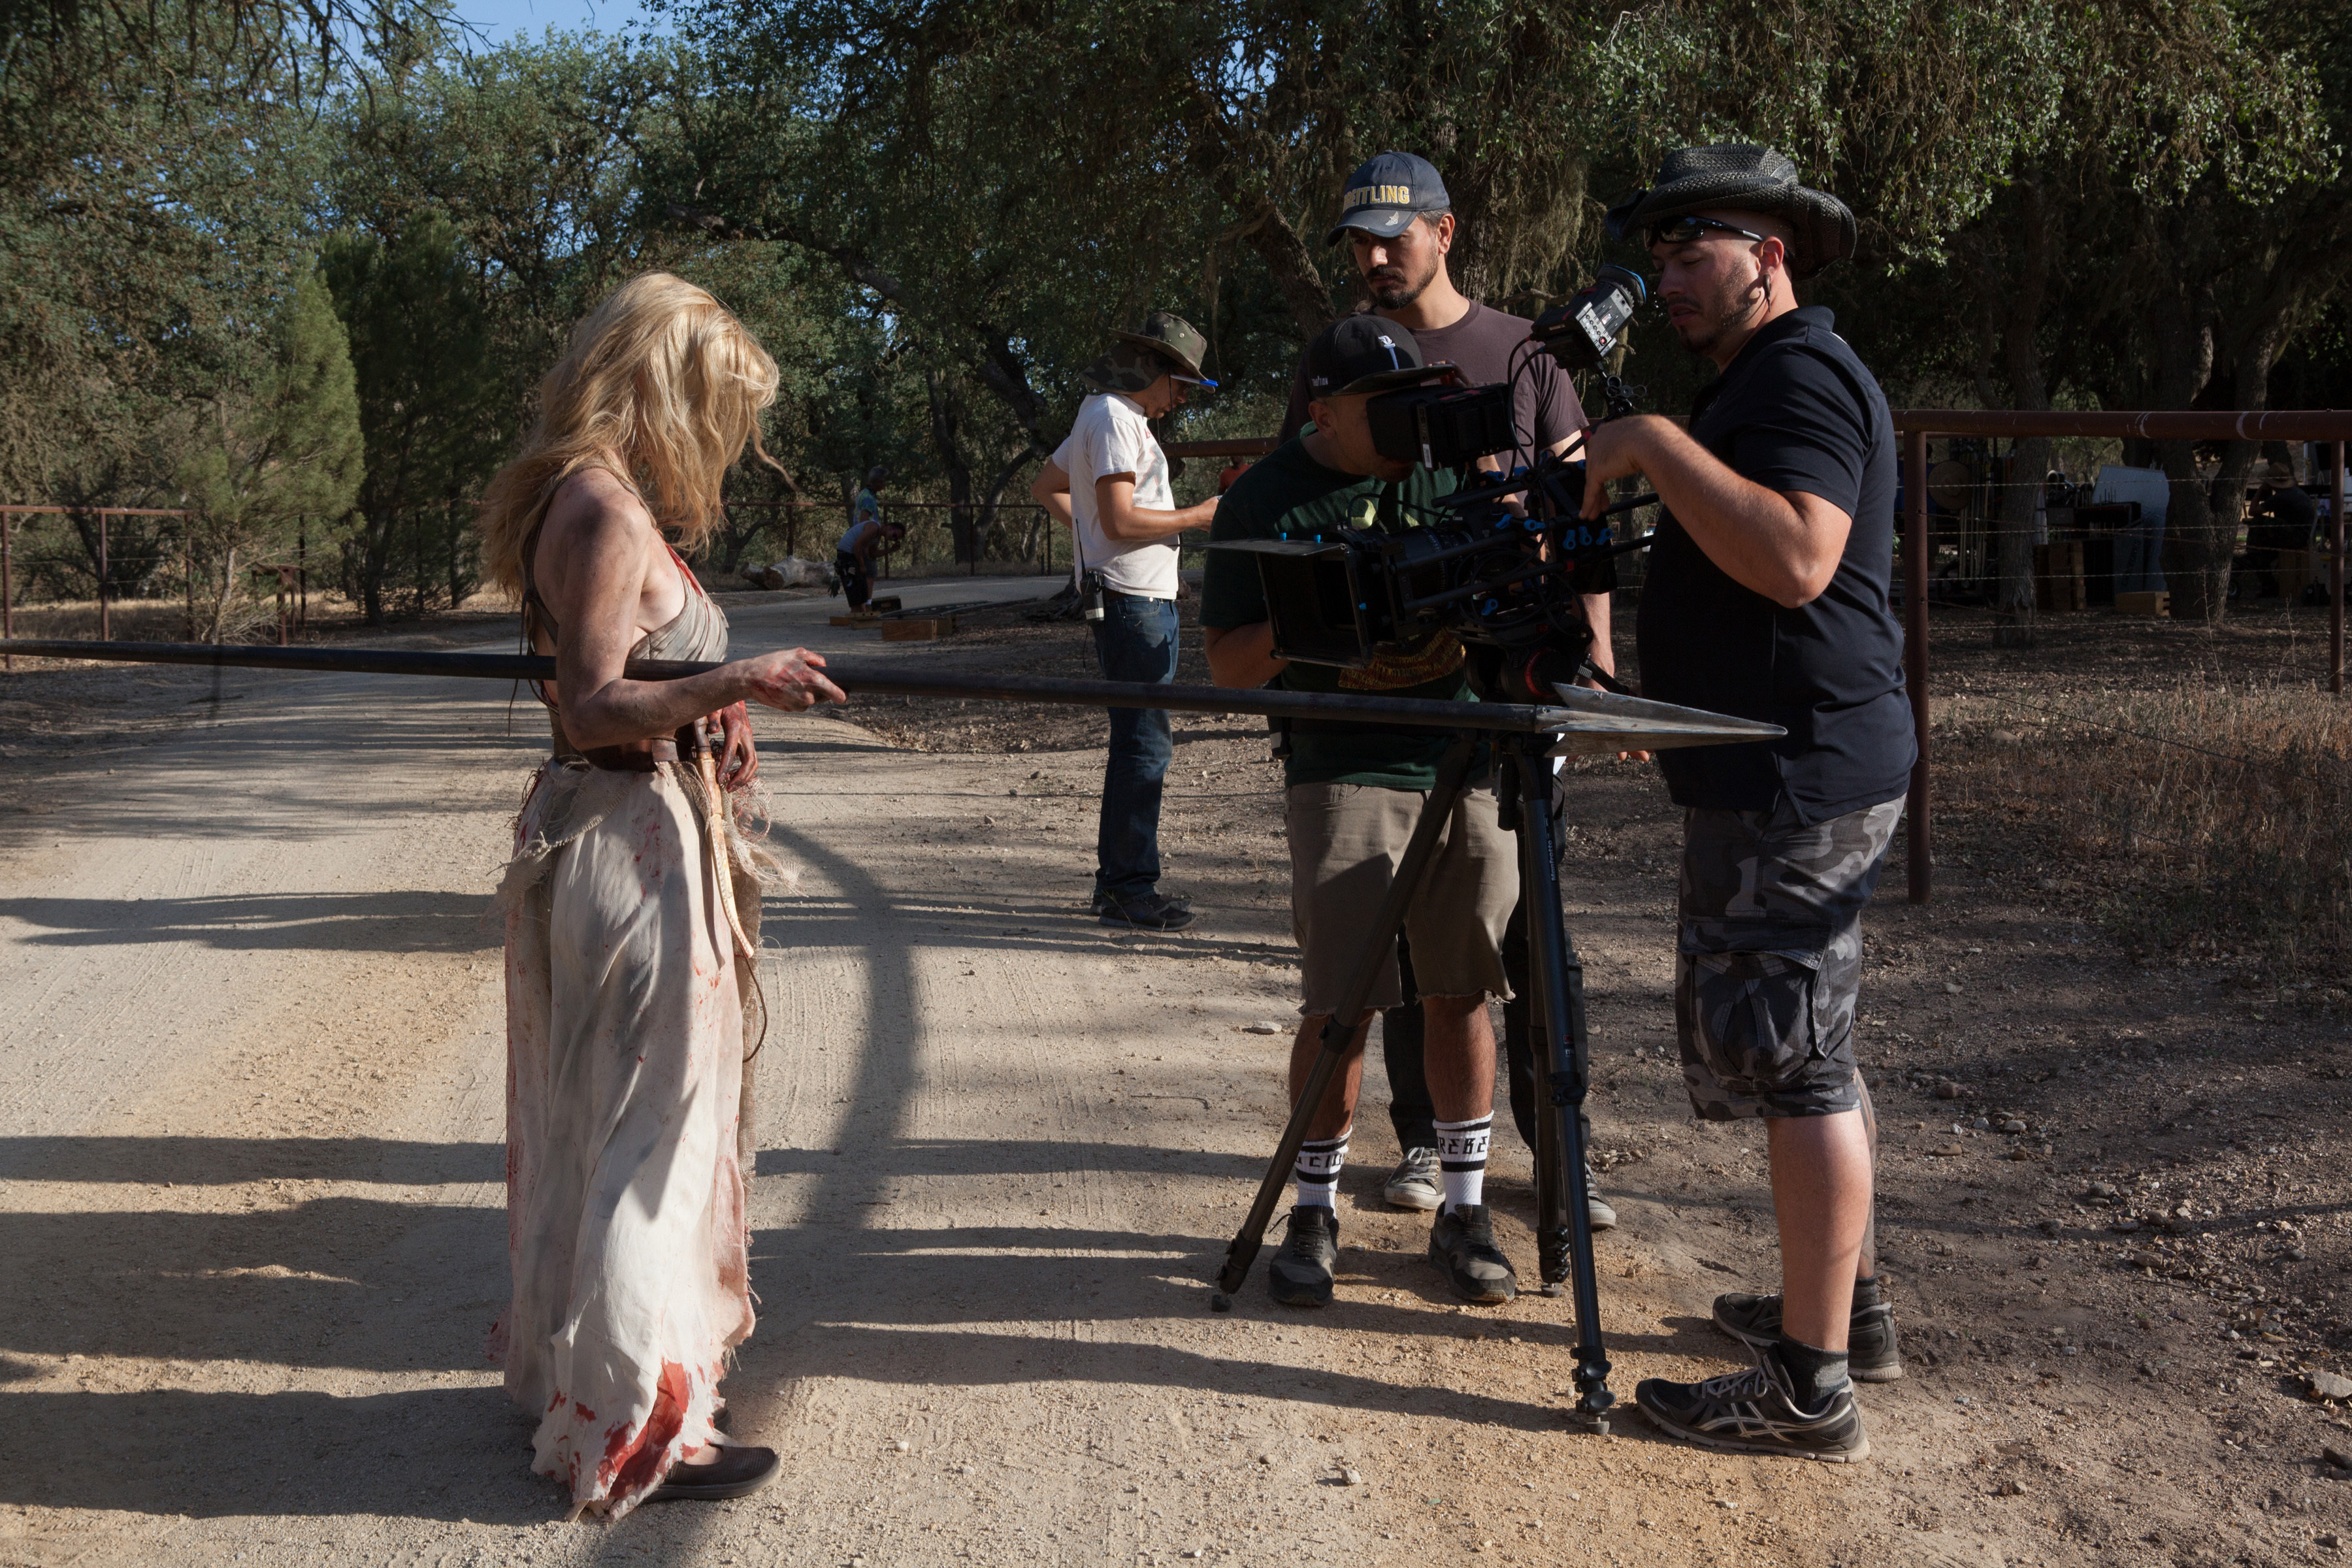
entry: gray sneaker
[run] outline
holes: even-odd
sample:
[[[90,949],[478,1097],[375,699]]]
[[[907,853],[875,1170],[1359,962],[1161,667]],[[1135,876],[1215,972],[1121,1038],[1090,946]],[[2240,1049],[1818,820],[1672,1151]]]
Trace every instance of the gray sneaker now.
[[[1612,1230],[1618,1226],[1618,1215],[1600,1194],[1594,1173],[1588,1163],[1585,1172],[1585,1189],[1587,1194],[1589,1226],[1595,1233]]]
[[[1427,1212],[1434,1211],[1441,1205],[1442,1196],[1439,1156],[1434,1149],[1424,1147],[1409,1148],[1383,1186],[1384,1200],[1394,1208]]]
[[[1290,1211],[1286,1239],[1268,1265],[1270,1292],[1278,1303],[1291,1307],[1318,1308],[1328,1304],[1334,1289],[1339,1229],[1335,1210],[1326,1205],[1298,1205]]]
[[[1867,1306],[1856,1305],[1849,1321],[1849,1376],[1858,1382],[1886,1383],[1905,1377],[1890,1303],[1882,1300]],[[1715,1299],[1712,1320],[1718,1330],[1759,1352],[1777,1343],[1782,1333],[1782,1298],[1779,1295],[1761,1296],[1744,1293],[1727,1293]]]
[[[1495,1304],[1509,1300],[1516,1295],[1516,1275],[1507,1258],[1495,1244],[1490,1211],[1486,1205],[1464,1205],[1439,1215],[1433,1228],[1427,1255],[1446,1275],[1454,1290],[1466,1300],[1479,1304]]]

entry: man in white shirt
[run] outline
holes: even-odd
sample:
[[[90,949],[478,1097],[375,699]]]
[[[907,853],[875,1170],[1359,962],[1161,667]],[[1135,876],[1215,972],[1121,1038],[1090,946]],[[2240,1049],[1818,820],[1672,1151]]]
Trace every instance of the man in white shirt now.
[[[1168,462],[1148,423],[1184,404],[1192,385],[1215,386],[1201,372],[1206,340],[1181,317],[1156,311],[1081,374],[1094,392],[1083,402],[1070,434],[1033,485],[1032,497],[1074,531],[1074,571],[1083,597],[1099,585],[1099,618],[1090,618],[1102,675],[1107,679],[1171,683],[1177,668],[1180,533],[1208,526],[1216,510],[1214,499],[1181,510],[1174,505]],[[1093,908],[1105,922],[1174,931],[1194,919],[1188,900],[1160,893],[1158,830],[1163,780],[1173,750],[1171,725],[1163,710],[1114,709],[1109,713],[1110,733],[1100,812]]]

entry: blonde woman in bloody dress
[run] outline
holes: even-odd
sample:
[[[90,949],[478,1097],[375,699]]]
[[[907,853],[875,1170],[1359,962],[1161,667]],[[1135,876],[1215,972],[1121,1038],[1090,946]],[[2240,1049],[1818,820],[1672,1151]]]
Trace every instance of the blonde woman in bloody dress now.
[[[720,792],[747,786],[758,771],[744,702],[796,711],[842,696],[805,649],[765,654],[675,682],[626,679],[628,658],[725,659],[728,624],[679,559],[717,524],[723,472],[757,440],[757,416],[776,395],[777,367],[740,322],[704,289],[658,272],[627,281],[583,322],[542,385],[541,416],[522,452],[492,483],[480,514],[486,571],[520,601],[529,646],[555,658],[558,679],[546,690],[553,753],[534,777],[500,896],[507,916],[509,1245],[514,1297],[492,1335],[510,1395],[538,1418],[533,1469],[568,1486],[573,1510],[616,1518],[642,1501],[739,1496],[772,1480],[780,1464],[772,1449],[736,1445],[717,1432],[718,1387],[732,1352],[752,1331],[740,1120],[759,888],[723,794],[708,789],[695,754],[698,724],[719,737]]]

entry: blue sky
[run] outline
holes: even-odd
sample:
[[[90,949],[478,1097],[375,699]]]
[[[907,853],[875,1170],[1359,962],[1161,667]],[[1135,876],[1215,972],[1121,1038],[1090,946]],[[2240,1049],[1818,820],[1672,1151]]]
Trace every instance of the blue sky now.
[[[453,8],[459,18],[474,26],[491,43],[505,43],[519,34],[536,38],[550,26],[563,30],[591,29],[616,35],[630,22],[646,23],[646,16],[638,0],[457,0]],[[666,18],[658,31],[669,32]]]

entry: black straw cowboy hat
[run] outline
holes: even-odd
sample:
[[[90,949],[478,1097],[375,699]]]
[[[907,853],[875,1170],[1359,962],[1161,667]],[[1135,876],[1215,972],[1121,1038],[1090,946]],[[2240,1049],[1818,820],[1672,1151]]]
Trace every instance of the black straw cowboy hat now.
[[[1665,156],[1654,184],[1607,211],[1607,230],[1614,240],[1639,239],[1653,225],[1668,218],[1712,210],[1734,210],[1769,215],[1785,221],[1795,233],[1790,272],[1798,279],[1811,278],[1832,263],[1852,257],[1857,243],[1857,223],[1851,210],[1835,196],[1801,185],[1794,162],[1769,148],[1748,144],[1717,144],[1681,149]]]

